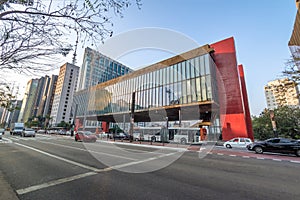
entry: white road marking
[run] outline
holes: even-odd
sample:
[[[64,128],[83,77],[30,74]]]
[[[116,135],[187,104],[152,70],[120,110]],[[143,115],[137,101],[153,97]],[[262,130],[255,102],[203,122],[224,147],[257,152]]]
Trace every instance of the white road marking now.
[[[250,156],[241,156],[244,158],[250,158]]]
[[[71,164],[76,165],[80,167],[94,171],[98,171],[99,169],[89,166],[73,161],[57,156],[43,151],[29,146],[18,143],[14,143],[17,145],[33,150],[40,153],[48,156]]]
[[[294,161],[292,160],[289,162],[296,163],[300,164],[300,161]]]
[[[110,171],[114,169],[119,169],[125,167],[151,161],[156,159],[161,158],[175,154],[180,152],[180,151],[167,154],[160,155],[150,158],[138,161],[122,164],[109,167],[103,169],[99,169],[92,167],[73,161],[57,156],[51,154],[32,147],[18,143],[15,143],[15,144],[35,151],[40,153],[57,159],[68,163],[82,167],[93,171],[91,172],[64,178],[59,179],[55,180],[45,183],[28,187],[26,188],[16,190],[17,194],[21,195],[24,194],[38,190],[57,185],[72,181],[86,177],[98,174],[98,173],[103,172]]]
[[[2,144],[3,143],[12,143],[12,140],[6,138],[2,138],[2,140],[0,140]]]
[[[225,154],[219,153],[217,153],[217,155],[221,155],[221,156]]]
[[[53,144],[51,145],[61,146],[65,148],[67,148],[79,150],[89,152],[98,154],[103,155],[107,155],[111,157],[115,157],[129,160],[136,160],[138,159],[128,158],[123,156],[119,156],[111,154],[100,152],[98,152],[90,150],[83,149],[76,147],[74,147],[63,145],[58,144],[49,142],[39,141],[40,143]]]
[[[283,161],[280,159],[271,159],[274,161]]]
[[[232,154],[228,156],[232,157],[236,157],[238,155],[236,155],[235,155]]]
[[[256,157],[257,159],[264,160],[265,158],[260,157]]]
[[[86,173],[69,177],[56,180],[45,183],[38,185],[32,186],[22,189],[16,190],[16,193],[19,195],[25,194],[31,192],[45,188],[46,188],[57,185],[68,182],[72,181],[89,176],[98,174],[95,172],[89,172],[87,173]]]

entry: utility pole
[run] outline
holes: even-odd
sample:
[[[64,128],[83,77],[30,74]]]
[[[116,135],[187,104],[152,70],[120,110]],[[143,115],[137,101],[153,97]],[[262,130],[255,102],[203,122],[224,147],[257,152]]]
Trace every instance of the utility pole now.
[[[275,137],[277,138],[278,137],[277,126],[276,128],[275,114],[273,110],[270,110],[270,117],[272,125],[274,136]]]
[[[133,92],[132,95],[131,111],[130,116],[130,128],[129,130],[130,142],[134,141],[133,140],[133,134],[134,118],[135,102],[135,92]]]

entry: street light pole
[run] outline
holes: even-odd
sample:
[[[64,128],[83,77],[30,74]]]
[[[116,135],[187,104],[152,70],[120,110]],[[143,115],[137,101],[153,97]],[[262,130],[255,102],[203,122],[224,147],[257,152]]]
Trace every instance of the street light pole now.
[[[272,125],[274,136],[275,137],[277,138],[278,137],[277,126],[276,128],[275,114],[273,110],[270,110],[270,117]]]
[[[132,95],[131,111],[130,116],[130,128],[129,130],[130,142],[134,141],[133,140],[133,134],[134,118],[135,102],[135,92],[133,92]]]

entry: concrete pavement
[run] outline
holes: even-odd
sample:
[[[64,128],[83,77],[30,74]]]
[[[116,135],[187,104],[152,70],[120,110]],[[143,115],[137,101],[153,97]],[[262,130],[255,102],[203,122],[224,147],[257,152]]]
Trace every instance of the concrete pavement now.
[[[11,187],[6,181],[3,175],[2,171],[0,171],[0,199],[5,200],[17,200],[19,199],[16,194],[15,192]]]

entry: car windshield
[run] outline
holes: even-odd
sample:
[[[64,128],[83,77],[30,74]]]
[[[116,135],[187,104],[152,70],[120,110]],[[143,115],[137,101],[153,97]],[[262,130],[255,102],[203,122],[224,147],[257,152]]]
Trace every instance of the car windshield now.
[[[33,129],[29,128],[25,128],[25,131],[35,131]]]

